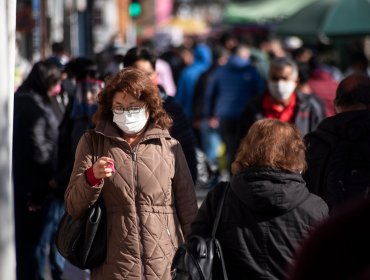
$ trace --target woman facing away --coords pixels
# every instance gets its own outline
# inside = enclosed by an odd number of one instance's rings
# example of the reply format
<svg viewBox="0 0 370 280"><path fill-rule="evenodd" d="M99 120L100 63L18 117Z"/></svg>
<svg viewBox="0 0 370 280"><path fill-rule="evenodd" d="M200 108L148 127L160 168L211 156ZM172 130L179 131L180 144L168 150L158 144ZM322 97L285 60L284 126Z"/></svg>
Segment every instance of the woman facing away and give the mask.
<svg viewBox="0 0 370 280"><path fill-rule="evenodd" d="M328 208L324 201L319 197L309 193L301 174L306 169L305 154L305 146L301 136L295 127L290 124L273 119L264 119L254 123L241 143L235 160L232 165L232 171L233 175L230 182L230 188L227 193L218 231L216 235L221 244L225 260L227 272L229 279L284 279L287 269L293 259L295 251L303 239L314 226L328 215ZM211 231L214 218L225 184L219 184L210 192L200 208L197 216L192 225L192 234L204 236L209 236Z"/></svg>
<svg viewBox="0 0 370 280"><path fill-rule="evenodd" d="M132 68L125 68L108 80L105 87L99 95L98 110L94 118L96 125L95 130L85 133L81 138L77 148L74 167L65 195L66 210L74 217L82 216L101 194L105 203L107 211L107 257L102 265L92 270L92 279L169 279L171 262L176 249L190 232L190 225L197 212L197 205L193 182L180 144L168 134L168 130L172 121L163 109L159 93L147 74Z"/></svg>

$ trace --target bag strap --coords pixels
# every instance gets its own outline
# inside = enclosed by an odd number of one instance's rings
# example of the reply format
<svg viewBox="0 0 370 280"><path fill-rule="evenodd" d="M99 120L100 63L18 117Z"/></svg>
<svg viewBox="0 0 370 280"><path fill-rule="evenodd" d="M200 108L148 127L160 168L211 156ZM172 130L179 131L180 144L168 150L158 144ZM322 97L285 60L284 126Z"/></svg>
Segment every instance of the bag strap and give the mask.
<svg viewBox="0 0 370 280"><path fill-rule="evenodd" d="M215 238L219 222L221 216L224 203L227 192L229 188L230 183L226 183L226 186L224 186L224 189L220 203L219 208L216 215L213 226L212 233L212 238Z"/></svg>
<svg viewBox="0 0 370 280"><path fill-rule="evenodd" d="M228 276L227 275L225 262L223 256L221 245L217 239L215 239L217 254L219 254L219 258L221 263L222 272L223 276L223 280L228 280Z"/></svg>
<svg viewBox="0 0 370 280"><path fill-rule="evenodd" d="M103 144L104 143L100 143L102 137L95 132L94 129L89 129L85 132L89 133L90 137L91 138L87 141L89 146L90 151L92 156L92 160L93 164L98 160L98 158L102 156L103 155L99 153L98 148L99 144ZM100 194L95 204L100 206L100 208L105 207L104 204L102 196Z"/></svg>
<svg viewBox="0 0 370 280"><path fill-rule="evenodd" d="M215 238L218 226L221 216L226 196L230 186L230 183L226 183L226 185L225 185L219 206L213 226L212 235L213 240L214 238L216 250L220 260L221 264L223 278L224 280L228 280L228 278L226 270L226 266L223 257L222 249L220 244L218 240Z"/></svg>
<svg viewBox="0 0 370 280"><path fill-rule="evenodd" d="M92 157L92 161L93 163L96 162L99 157L103 155L99 153L98 148L98 142L100 142L100 140L101 136L96 133L93 129L88 129L86 132L89 134L90 138L88 142L89 147Z"/></svg>

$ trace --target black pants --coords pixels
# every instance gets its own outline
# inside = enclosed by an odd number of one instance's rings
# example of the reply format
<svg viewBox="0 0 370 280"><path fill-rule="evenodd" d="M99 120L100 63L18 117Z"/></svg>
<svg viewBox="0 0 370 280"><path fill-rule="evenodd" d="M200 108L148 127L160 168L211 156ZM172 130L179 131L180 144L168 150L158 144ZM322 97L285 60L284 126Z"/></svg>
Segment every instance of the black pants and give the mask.
<svg viewBox="0 0 370 280"><path fill-rule="evenodd" d="M220 125L219 129L222 140L224 142L226 149L226 153L228 169L230 170L231 166L231 164L234 160L238 148L239 142L238 130L239 131L238 127L238 123L239 119L221 119L220 121Z"/></svg>

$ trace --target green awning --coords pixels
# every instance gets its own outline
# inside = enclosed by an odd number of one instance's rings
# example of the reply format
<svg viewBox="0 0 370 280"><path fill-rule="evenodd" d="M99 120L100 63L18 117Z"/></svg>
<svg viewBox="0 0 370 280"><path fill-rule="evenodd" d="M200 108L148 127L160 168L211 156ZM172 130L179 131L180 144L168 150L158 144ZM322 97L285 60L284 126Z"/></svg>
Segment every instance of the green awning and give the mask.
<svg viewBox="0 0 370 280"><path fill-rule="evenodd" d="M282 21L278 26L277 33L281 35L292 35L306 37L316 37L322 34L321 26L326 17L328 12L332 5L339 0L319 0L312 4L307 6L291 16Z"/></svg>
<svg viewBox="0 0 370 280"><path fill-rule="evenodd" d="M333 8L329 13L326 20L322 26L323 32L329 36L357 35L370 35L370 0L341 0Z"/></svg>
<svg viewBox="0 0 370 280"><path fill-rule="evenodd" d="M361 35L361 36L370 34L370 0L317 0L317 1L303 8L296 13L280 22L276 30L279 35L292 35L306 37L319 37L324 35L328 37L341 36L354 36Z"/></svg>
<svg viewBox="0 0 370 280"><path fill-rule="evenodd" d="M226 5L224 13L224 22L229 23L264 23L270 21L287 17L293 14L304 7L316 1L317 0L254 0L244 3L230 3Z"/></svg>

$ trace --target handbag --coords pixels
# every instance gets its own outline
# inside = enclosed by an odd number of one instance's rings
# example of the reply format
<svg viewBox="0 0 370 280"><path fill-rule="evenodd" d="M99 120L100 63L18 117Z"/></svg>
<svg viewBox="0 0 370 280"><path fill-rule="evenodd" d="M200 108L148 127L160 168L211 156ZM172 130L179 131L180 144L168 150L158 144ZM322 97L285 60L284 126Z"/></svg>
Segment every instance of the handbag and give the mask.
<svg viewBox="0 0 370 280"><path fill-rule="evenodd" d="M73 218L66 210L59 223L55 238L56 246L61 255L73 265L81 269L92 269L102 264L106 260L107 242L107 225L106 210L103 199L100 195L97 200L87 211L81 218ZM89 131L91 138L95 138L93 142L94 143L104 140L93 131ZM98 157L96 153L98 151L98 147L94 148L92 143L89 142L90 148L95 161Z"/></svg>
<svg viewBox="0 0 370 280"><path fill-rule="evenodd" d="M171 268L171 278L177 280L203 280L218 279L226 280L228 279L221 246L216 237L216 233L221 215L224 202L229 187L229 183L225 187L213 226L211 237L206 238L196 235L191 235L185 243L178 248L174 256Z"/></svg>
<svg viewBox="0 0 370 280"><path fill-rule="evenodd" d="M82 218L74 218L66 212L64 214L59 224L56 234L56 247L62 256L75 266L81 269L90 269L98 266L103 263L106 257L107 240L106 223L106 212L104 203L101 196L88 210Z"/></svg>

